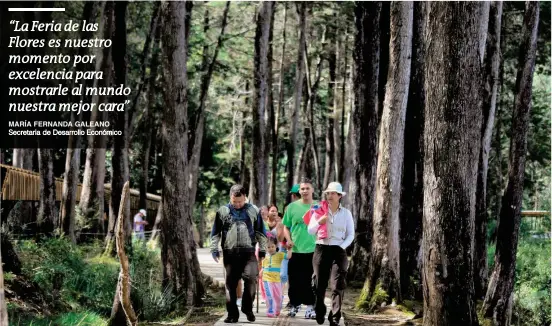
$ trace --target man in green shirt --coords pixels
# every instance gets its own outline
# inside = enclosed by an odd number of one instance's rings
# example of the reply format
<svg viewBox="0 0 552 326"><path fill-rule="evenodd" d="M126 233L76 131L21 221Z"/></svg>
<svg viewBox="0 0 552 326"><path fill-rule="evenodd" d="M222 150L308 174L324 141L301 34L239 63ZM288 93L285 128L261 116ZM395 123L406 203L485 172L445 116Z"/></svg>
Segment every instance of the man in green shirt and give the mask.
<svg viewBox="0 0 552 326"><path fill-rule="evenodd" d="M293 248L293 256L289 261L288 270L289 292L290 306L289 316L295 317L299 309L301 304L307 304L307 309L304 317L311 320L316 318L313 306L315 301L314 293L311 286L313 271L312 259L315 248L315 236L308 233L307 225L303 222L303 217L312 205L316 203L313 199L313 191L312 182L306 178L302 178L299 191L302 198L289 204L283 218L284 234L289 248Z"/></svg>

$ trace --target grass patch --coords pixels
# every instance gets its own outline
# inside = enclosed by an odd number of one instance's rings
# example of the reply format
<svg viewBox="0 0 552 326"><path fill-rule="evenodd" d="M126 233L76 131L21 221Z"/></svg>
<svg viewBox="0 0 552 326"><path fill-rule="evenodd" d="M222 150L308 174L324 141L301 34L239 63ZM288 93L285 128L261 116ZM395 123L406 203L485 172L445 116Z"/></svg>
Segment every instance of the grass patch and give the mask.
<svg viewBox="0 0 552 326"><path fill-rule="evenodd" d="M28 319L29 320L21 319L15 320L8 325L12 326L21 326L25 325L34 326L49 326L53 325L60 326L107 326L107 319L94 312L86 311L84 312L70 312L62 314L56 317L47 317Z"/></svg>

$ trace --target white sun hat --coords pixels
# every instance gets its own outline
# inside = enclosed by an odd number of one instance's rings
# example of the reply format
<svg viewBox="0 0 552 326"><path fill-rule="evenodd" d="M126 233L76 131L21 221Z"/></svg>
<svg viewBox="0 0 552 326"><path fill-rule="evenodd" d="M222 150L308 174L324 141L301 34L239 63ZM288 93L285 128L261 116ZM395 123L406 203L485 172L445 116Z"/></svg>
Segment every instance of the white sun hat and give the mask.
<svg viewBox="0 0 552 326"><path fill-rule="evenodd" d="M343 188L341 184L338 182L332 182L330 183L329 183L326 189L326 190L323 191L324 193L329 192L335 192L340 194L345 197L346 193L347 192L343 192Z"/></svg>
<svg viewBox="0 0 552 326"><path fill-rule="evenodd" d="M145 216L147 216L147 214L145 213L147 213L145 209L140 209L140 211L139 212Z"/></svg>

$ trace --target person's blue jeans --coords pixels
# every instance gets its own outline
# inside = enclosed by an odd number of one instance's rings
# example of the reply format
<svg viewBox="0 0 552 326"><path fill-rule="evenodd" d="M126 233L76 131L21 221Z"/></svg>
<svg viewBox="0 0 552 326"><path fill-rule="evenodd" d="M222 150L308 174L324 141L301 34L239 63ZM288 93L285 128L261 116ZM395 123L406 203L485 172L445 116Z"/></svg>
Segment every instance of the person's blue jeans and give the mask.
<svg viewBox="0 0 552 326"><path fill-rule="evenodd" d="M282 261L281 265L280 276L282 285L284 285L288 280L288 265L289 261L286 259Z"/></svg>

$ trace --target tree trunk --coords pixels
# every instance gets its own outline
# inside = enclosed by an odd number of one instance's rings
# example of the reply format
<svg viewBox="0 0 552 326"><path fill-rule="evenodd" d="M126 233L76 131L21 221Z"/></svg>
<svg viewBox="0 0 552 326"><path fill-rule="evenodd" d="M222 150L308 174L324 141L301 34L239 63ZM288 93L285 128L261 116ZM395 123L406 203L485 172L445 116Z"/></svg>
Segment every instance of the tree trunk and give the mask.
<svg viewBox="0 0 552 326"><path fill-rule="evenodd" d="M311 152L312 157L304 156L305 162L314 168L315 177L312 178L312 173L307 173L308 177L314 179L315 183L313 184L315 189L322 190L322 184L320 169L320 165L317 146L317 139L315 131L314 118L314 107L316 102L318 89L320 83L322 67L322 56L319 54L317 58L317 62L315 72L314 83L311 79L310 72L310 67L307 48L307 44L305 42L304 49L304 56L306 77L307 91L308 96L306 97L304 110L308 127L304 128L305 134L309 133L310 140L308 148ZM321 42L325 44L325 36L326 30L323 31Z"/></svg>
<svg viewBox="0 0 552 326"><path fill-rule="evenodd" d="M269 204L277 202L277 186L276 188L278 171L279 151L279 138L280 118L283 114L284 92L284 66L286 43L287 6L287 3L284 2L283 16L284 16L282 36L282 49L279 68L279 87L277 111L271 110L274 115L272 129L273 127L272 140L272 159L271 174L269 198ZM274 18L272 22L274 24Z"/></svg>
<svg viewBox="0 0 552 326"><path fill-rule="evenodd" d="M116 255L116 248L114 245L117 221L122 191L125 182L129 181L128 124L128 110L123 112L119 112L112 114L113 122L113 126L118 130L122 131L122 136L113 136L112 162L111 195L109 214L109 227L106 239L106 253L113 256ZM117 55L113 57L114 71L114 85L126 84L126 67L127 63L126 46L126 2L117 2L115 5L115 29L113 51ZM133 222L130 217L130 201L124 212L125 216L125 239L129 248L131 247L131 239ZM116 103L124 103L127 97L122 95L120 96L113 96L110 101ZM132 256L130 248L127 252Z"/></svg>
<svg viewBox="0 0 552 326"><path fill-rule="evenodd" d="M423 279L424 311L424 325L478 325L475 309L472 256L474 232L475 194L480 137L480 126L482 119L479 96L481 75L479 62L478 35L481 3L473 2L451 3L427 3L427 19L425 64L425 83L426 97L424 143Z"/></svg>
<svg viewBox="0 0 552 326"><path fill-rule="evenodd" d="M488 195L492 200L491 215L491 219L498 220L501 208L501 200L504 188L503 183L504 185L503 170L502 168L503 164L503 160L501 140L502 134L502 120L499 118L496 121L496 125L494 133L494 138L492 141L492 147L495 152L494 162L496 162L493 170L494 174L492 177L494 177L496 181L495 186L492 190L492 195ZM503 80L504 71L503 62L501 61L499 77L500 87L498 91L499 101L496 110L496 116L501 117L505 106L503 96L501 96L504 85L504 78ZM496 240L496 231L493 236L491 234L489 241L494 243Z"/></svg>
<svg viewBox="0 0 552 326"><path fill-rule="evenodd" d="M151 244L156 244L157 241L159 237L159 233L161 225L162 217L162 209L163 205L161 203L162 203L162 199L161 198L161 202L158 207L154 224L149 242Z"/></svg>
<svg viewBox="0 0 552 326"><path fill-rule="evenodd" d="M297 144L297 136L298 122L303 92L304 68L304 61L303 51L306 41L306 6L305 2L298 2L296 5L299 23L299 38L296 69L296 77L294 91L294 103L290 119L290 124L289 139L287 153L287 189L291 189L298 176L294 176L295 168L294 162L295 152L295 144Z"/></svg>
<svg viewBox="0 0 552 326"><path fill-rule="evenodd" d="M78 211L80 222L90 226L89 232L98 232L103 225L104 201L104 192L105 166L107 137L103 135L93 136L88 136L88 144L83 181ZM103 79L94 79L94 87L107 87L111 85L113 63L112 60L112 50L110 46L109 48L99 48L96 54L96 71L103 71ZM114 4L111 2L104 2L99 34L106 39L111 39L113 35L114 25ZM107 120L107 115L105 111L102 112L97 110L100 103L105 103L107 100L106 96L94 95L91 102L97 104L91 114L91 122ZM114 222L110 220L113 226L109 225L111 230L114 226ZM90 130L96 130L93 126Z"/></svg>
<svg viewBox="0 0 552 326"><path fill-rule="evenodd" d="M116 130L122 131L122 135L113 137L112 162L111 195L109 215L110 225L113 220L115 222L107 237L106 253L111 255L118 253L122 265L128 265L127 253L132 260L132 230L133 222L130 215L130 198L128 191L130 177L129 173L128 132L128 110L117 112L113 114L113 124ZM114 85L126 85L127 63L127 55L126 51L127 43L126 13L128 2L116 2L114 11L115 17L115 29L113 47L113 53L117 54L113 57L114 71ZM129 302L123 302L123 299L130 300L128 291L124 273L121 273L120 280L117 285L118 289L115 294L109 325L121 325L128 320L134 326L136 318ZM126 95L115 95L110 101L116 103L125 103Z"/></svg>
<svg viewBox="0 0 552 326"><path fill-rule="evenodd" d="M533 77L536 52L537 32L539 17L539 2L533 2L527 1L522 31L522 37L518 62L518 69L516 81L514 105L512 120L512 135L510 147L508 182L503 197L497 231L497 241L494 267L490 280L482 310L485 317L491 318L494 325L506 326L510 324L511 306L515 277L516 256L521 216L521 212L527 143L527 135L530 115Z"/></svg>
<svg viewBox="0 0 552 326"><path fill-rule="evenodd" d="M142 158L141 174L139 181L139 189L140 193L139 204L140 208L147 208L147 192L149 176L149 163L152 139L154 139L153 117L152 112L155 106L156 94L155 87L158 74L159 60L160 26L159 28L159 9L160 3L156 3L151 21L150 33L144 46L142 61L142 67L143 78L145 78L145 63L149 47L150 37L153 37L152 54L150 65L150 74L147 80L148 85L146 101L144 104L144 110L142 120L145 134L145 138L143 141L141 154ZM135 123L129 124L129 137L132 137L132 130ZM135 104L139 99L139 93L138 93L134 100ZM138 92L142 92L141 91L142 85L145 81L140 84ZM135 112L133 110L128 112Z"/></svg>
<svg viewBox="0 0 552 326"><path fill-rule="evenodd" d="M205 238L205 224L204 207L203 203L201 203L200 208L200 216L198 225L199 241L199 246L200 248L204 248Z"/></svg>
<svg viewBox="0 0 552 326"><path fill-rule="evenodd" d="M493 2L490 7L490 17L487 19L489 23L483 77L485 81L483 93L483 122L481 130L481 149L480 149L476 195L475 236L474 264L475 278L474 282L475 288L476 298L480 298L484 296L486 291L488 270L487 265L487 222L488 218L487 205L487 185L488 165L495 114L498 85L500 60L500 39L502 8L502 2Z"/></svg>
<svg viewBox="0 0 552 326"><path fill-rule="evenodd" d="M399 230L399 216L402 172L404 152L404 132L406 109L409 86L411 65L413 6L413 2L392 2L390 10L391 17L390 38L390 60L379 142L379 146L373 224L373 236L369 269L361 298L364 302L359 301L359 305L364 305L397 302L402 301L400 287ZM387 294L386 298L381 297L382 290Z"/></svg>
<svg viewBox="0 0 552 326"><path fill-rule="evenodd" d="M339 126L339 130L336 129L335 135L336 139L335 143L341 145L336 148L336 178L342 182L345 189L348 185L344 177L345 162L345 158L347 150L345 139L345 122L346 102L347 104L346 96L347 82L348 60L349 56L348 51L348 38L349 28L347 25L343 39L344 47L343 54L344 60L342 74L343 81L341 97L341 108L340 112L341 114L340 123L335 126ZM337 117L335 121L338 121Z"/></svg>
<svg viewBox="0 0 552 326"><path fill-rule="evenodd" d="M65 172L63 183L62 196L60 207L60 226L61 234L65 235L74 244L76 243L75 232L75 209L77 194L78 177L80 166L80 157L81 149L72 147L70 145L77 146L79 145L71 142L78 142L75 136L69 136L70 140L66 155Z"/></svg>
<svg viewBox="0 0 552 326"><path fill-rule="evenodd" d="M244 110L242 110L242 120L240 136L240 182L247 190L249 185L248 176L251 176L248 172L247 174L246 155L246 131L247 126L246 121L247 113L249 102L249 95L246 95L244 101ZM250 85L248 80L246 80L245 85L245 93L249 94Z"/></svg>
<svg viewBox="0 0 552 326"><path fill-rule="evenodd" d="M390 2L384 1L382 5L380 25L380 58L378 96L378 130L380 126L383 109L387 82L388 72L390 61L389 62L390 48Z"/></svg>
<svg viewBox="0 0 552 326"><path fill-rule="evenodd" d="M351 161L347 166L349 177L348 195L352 214L356 220L355 241L351 263L348 274L348 281L364 281L367 271L367 265L372 235L373 200L377 158L378 98L379 57L380 53L380 23L381 2L356 2L355 7L355 18L356 32L353 56L354 62L354 103L350 125L347 154Z"/></svg>
<svg viewBox="0 0 552 326"><path fill-rule="evenodd" d="M0 255L0 326L8 326L8 317L7 308L4 290L4 277L2 266L2 259Z"/></svg>
<svg viewBox="0 0 552 326"><path fill-rule="evenodd" d="M336 94L338 89L337 84L336 69L339 46L336 30L333 26L328 26L328 31L330 43L328 50L329 79L328 90L328 102L331 106L331 109L326 112L327 116L326 135L325 143L326 147L324 174L321 187L325 187L330 181L335 179L335 152L336 150L334 133L336 132L335 124L338 110L337 105L337 98ZM336 17L334 14L334 21Z"/></svg>
<svg viewBox="0 0 552 326"><path fill-rule="evenodd" d="M39 209L37 217L37 221L39 232L45 234L49 237L53 235L55 224L56 209L55 204L55 182L53 168L53 150L49 149L39 148L38 151L40 178L40 194Z"/></svg>
<svg viewBox="0 0 552 326"><path fill-rule="evenodd" d="M424 78L424 49L423 38L425 7L424 2L414 2L411 76L406 114L405 131L404 160L400 214L400 268L401 292L403 299L408 297L422 301L420 260L418 260L421 243L423 211L423 134L425 101Z"/></svg>
<svg viewBox="0 0 552 326"><path fill-rule="evenodd" d="M196 305L201 303L205 291L196 251L196 246L193 235L192 210L192 205L190 201L189 188L190 167L188 159L187 86L187 68L188 33L187 28L191 19L192 1L184 2L169 2L163 3L163 13L164 21L162 35L162 41L164 54L165 102L163 121L163 134L164 180L162 204L164 217L161 221L161 235L163 272L164 286L171 286L174 294L183 296L183 305L187 303L191 295L191 304Z"/></svg>
<svg viewBox="0 0 552 326"><path fill-rule="evenodd" d="M272 185L268 185L269 180L269 157L272 149L272 145L275 141L275 129L274 131L275 122L273 82L273 47L274 21L276 9L275 10L276 2L273 2L272 11L270 17L267 58L267 74L266 78L267 88L267 93L265 111L265 137L266 169L266 204L271 203L269 202ZM274 161L274 155L271 160ZM271 174L270 178L272 178Z"/></svg>
<svg viewBox="0 0 552 326"><path fill-rule="evenodd" d="M486 53L486 48L488 48L487 44L487 40L489 28L489 22L490 6L491 2L484 2L481 8L480 15L481 15L479 29L479 33L478 37L479 41L479 50L480 60L481 64L484 64Z"/></svg>
<svg viewBox="0 0 552 326"><path fill-rule="evenodd" d="M19 228L24 228L34 233L36 229L36 225L33 223L37 221L36 220L32 212L32 203L28 201L22 201L19 207L15 206L14 209L15 210L19 209L19 221L10 221ZM14 148L13 153L12 162L12 166L32 171L33 169L33 157L36 150L29 148Z"/></svg>
<svg viewBox="0 0 552 326"><path fill-rule="evenodd" d="M272 13L274 9L274 2L263 2L257 17L257 25L255 37L254 80L253 84L254 88L253 96L252 117L253 128L252 129L252 146L251 150L253 157L253 161L251 173L251 180L249 198L250 202L257 205L266 204L268 199L267 176L268 178L268 153L266 145L267 137L265 119L266 107L268 100L268 75L270 74L268 62L268 54L270 45L269 40L269 36L271 27Z"/></svg>
<svg viewBox="0 0 552 326"><path fill-rule="evenodd" d="M137 317L132 306L130 295L131 290L130 279L129 259L126 253L125 246L128 250L128 241L127 243L128 233L126 226L127 222L125 217L130 217L125 213L129 208L129 190L130 192L128 180L124 185L122 189L121 199L118 212L116 231L116 242L117 252L121 267L115 295L114 304L113 308L118 307L119 315L122 310L124 314L121 319L115 320L114 317L114 310L112 310L112 315L109 324L114 325L126 325L133 326L137 325ZM121 7L126 7L126 2Z"/></svg>
<svg viewBox="0 0 552 326"><path fill-rule="evenodd" d="M65 173L63 182L62 195L60 206L60 226L61 234L64 234L74 244L76 243L75 232L75 209L77 196L81 156L82 137L78 135L70 135L68 141L65 166ZM84 6L82 16L82 20L91 21L95 21L96 13L99 6L97 2L87 1ZM81 63L76 67L76 71L92 70L94 65ZM93 36L93 31L81 31L81 39L89 39ZM79 97L85 104L90 101L89 96L81 95L83 96L75 96L75 103ZM79 55L83 56L89 53L88 48L82 47L78 49ZM77 119L75 112L71 112L71 119L74 123ZM78 115L78 121L82 121L82 115ZM85 86L91 86L90 82L85 82ZM76 127L71 129L76 130Z"/></svg>
<svg viewBox="0 0 552 326"><path fill-rule="evenodd" d="M134 131L134 127L137 125L136 120L137 115L135 115L136 109L138 105L142 91L146 82L146 75L147 59L149 55L151 42L153 40L157 41L157 37L160 23L160 2L155 2L153 6L153 10L151 19L149 33L147 34L140 60L140 79L138 83L137 91L132 102L132 106L126 110L129 112L129 139L131 139ZM155 42L152 48L152 58L150 64L150 70L154 65L153 59L155 48ZM147 115L143 114L142 120L147 124ZM155 76L151 70L149 80L153 76ZM140 207L144 207L142 202L140 201ZM143 107L147 110L148 103ZM140 200L143 200L141 194ZM147 131L150 129L143 128Z"/></svg>

